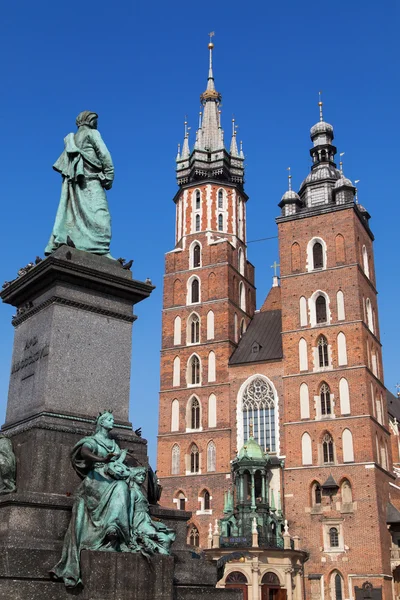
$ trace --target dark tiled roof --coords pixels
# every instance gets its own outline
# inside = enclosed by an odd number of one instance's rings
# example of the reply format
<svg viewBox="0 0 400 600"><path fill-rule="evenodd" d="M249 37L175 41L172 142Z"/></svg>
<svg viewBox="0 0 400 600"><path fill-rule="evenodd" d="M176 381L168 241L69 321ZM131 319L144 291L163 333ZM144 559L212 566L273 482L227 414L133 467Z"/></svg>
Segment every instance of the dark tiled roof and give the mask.
<svg viewBox="0 0 400 600"><path fill-rule="evenodd" d="M255 314L246 331L242 337L237 348L232 355L230 361L230 365L282 359L282 336L281 338L282 325L281 310L270 310L272 311L260 312Z"/></svg>
<svg viewBox="0 0 400 600"><path fill-rule="evenodd" d="M392 418L396 418L397 421L400 422L400 398L394 395L388 390L386 390L386 395L388 412L389 414Z"/></svg>
<svg viewBox="0 0 400 600"><path fill-rule="evenodd" d="M396 524L400 523L400 513L398 509L392 504L388 501L387 508L387 523L390 524Z"/></svg>

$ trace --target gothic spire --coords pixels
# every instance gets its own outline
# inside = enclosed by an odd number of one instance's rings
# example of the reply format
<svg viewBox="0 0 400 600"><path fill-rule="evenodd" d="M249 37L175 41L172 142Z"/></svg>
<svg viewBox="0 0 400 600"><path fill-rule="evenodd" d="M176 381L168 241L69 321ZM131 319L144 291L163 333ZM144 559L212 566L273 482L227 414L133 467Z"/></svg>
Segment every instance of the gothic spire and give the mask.
<svg viewBox="0 0 400 600"><path fill-rule="evenodd" d="M231 156L235 157L239 157L236 136L236 131L235 120L233 117L232 122L232 136L230 148L230 152Z"/></svg>
<svg viewBox="0 0 400 600"><path fill-rule="evenodd" d="M216 91L213 72L213 52L214 44L210 41L208 45L209 51L209 68L207 86L206 90L201 94L200 99L203 106L203 114L201 132L201 149L208 151L218 150L223 148L223 140L221 135L220 116L219 108L222 97L220 93Z"/></svg>

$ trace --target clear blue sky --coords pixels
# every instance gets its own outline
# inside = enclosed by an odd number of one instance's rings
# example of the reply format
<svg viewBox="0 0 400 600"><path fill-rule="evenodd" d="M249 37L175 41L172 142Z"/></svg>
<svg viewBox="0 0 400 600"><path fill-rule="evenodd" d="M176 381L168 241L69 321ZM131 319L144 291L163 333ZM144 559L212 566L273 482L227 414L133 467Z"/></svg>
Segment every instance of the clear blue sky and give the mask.
<svg viewBox="0 0 400 600"><path fill-rule="evenodd" d="M194 131L199 108L199 95L206 86L208 31L215 30L214 72L218 91L223 94L222 119L227 133L234 112L246 155L246 190L250 197L248 205L248 240L276 236L277 204L286 188L287 166L291 166L295 188L309 172L309 129L318 119L318 90L323 90L325 120L334 125L337 148L344 153L345 174L353 180L359 179L359 200L372 214L371 227L376 237L375 252L386 385L393 391L398 379L399 300L398 189L398 81L397 70L399 21L395 1L318 2L314 1L248 2L151 2L119 0L115 2L32 2L25 1L2 3L0 45L2 90L0 101L2 223L1 281L12 279L18 269L42 253L50 234L60 193L60 176L50 168L63 149L63 137L74 129L75 116L82 110L93 110L99 113L99 128L114 158L117 179L108 197L113 220L112 255L134 258L134 278L151 278L158 289L136 310L139 317L134 326L130 417L148 439L151 462L155 464L158 406L160 341L164 253L174 245L174 206L172 199L176 191L174 164L177 143L182 141L185 113ZM3 304L0 311L0 422L4 421L13 337L12 308ZM271 284L271 265L277 257L277 240L249 244L249 258L255 265L259 307Z"/></svg>

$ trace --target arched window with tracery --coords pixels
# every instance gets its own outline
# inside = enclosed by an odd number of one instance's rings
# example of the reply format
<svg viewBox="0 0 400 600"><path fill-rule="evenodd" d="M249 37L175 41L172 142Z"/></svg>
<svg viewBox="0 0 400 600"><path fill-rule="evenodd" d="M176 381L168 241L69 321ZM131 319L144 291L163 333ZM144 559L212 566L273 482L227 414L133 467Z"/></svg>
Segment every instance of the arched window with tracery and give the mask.
<svg viewBox="0 0 400 600"><path fill-rule="evenodd" d="M210 441L207 446L207 470L208 472L212 472L216 471L216 447L214 442Z"/></svg>
<svg viewBox="0 0 400 600"><path fill-rule="evenodd" d="M318 339L317 345L318 351L318 363L320 368L326 367L329 366L328 344L327 340L325 336L321 335Z"/></svg>
<svg viewBox="0 0 400 600"><path fill-rule="evenodd" d="M190 428L194 430L200 428L200 405L199 400L195 397L193 397L190 404Z"/></svg>
<svg viewBox="0 0 400 600"><path fill-rule="evenodd" d="M275 401L274 392L271 385L264 379L260 377L256 377L245 387L242 398L243 426L244 440L248 440L250 433L250 419L253 423L253 435L264 451L276 452L275 407Z"/></svg>
<svg viewBox="0 0 400 600"><path fill-rule="evenodd" d="M316 300L315 302L316 316L316 322L319 323L325 323L327 320L327 312L326 299L323 295L319 295Z"/></svg>
<svg viewBox="0 0 400 600"><path fill-rule="evenodd" d="M192 258L193 268L196 268L201 266L201 249L199 244L195 244L192 250Z"/></svg>
<svg viewBox="0 0 400 600"><path fill-rule="evenodd" d="M196 547L199 547L199 532L196 526L192 525L189 531L189 545Z"/></svg>
<svg viewBox="0 0 400 600"><path fill-rule="evenodd" d="M195 355L194 355L190 358L188 368L188 381L189 385L199 385L200 383L200 359Z"/></svg>
<svg viewBox="0 0 400 600"><path fill-rule="evenodd" d="M227 575L225 582L227 584L226 587L234 587L234 584L245 585L248 583L246 576L242 573L238 571L234 571L230 573Z"/></svg>
<svg viewBox="0 0 400 600"><path fill-rule="evenodd" d="M175 444L172 449L172 456L171 473L172 475L176 475L180 473L180 448L178 444Z"/></svg>
<svg viewBox="0 0 400 600"><path fill-rule="evenodd" d="M199 450L196 444L191 445L190 456L190 473L199 473Z"/></svg>
<svg viewBox="0 0 400 600"><path fill-rule="evenodd" d="M326 433L323 438L322 443L322 455L323 463L326 464L330 464L334 463L334 447L333 440L332 436L328 433Z"/></svg>
<svg viewBox="0 0 400 600"><path fill-rule="evenodd" d="M332 410L331 395L329 386L324 382L320 388L320 404L321 416L327 416L332 414Z"/></svg>
<svg viewBox="0 0 400 600"><path fill-rule="evenodd" d="M189 318L188 328L189 334L189 343L194 344L195 344L199 343L200 339L200 320L199 316L195 313L193 313Z"/></svg>

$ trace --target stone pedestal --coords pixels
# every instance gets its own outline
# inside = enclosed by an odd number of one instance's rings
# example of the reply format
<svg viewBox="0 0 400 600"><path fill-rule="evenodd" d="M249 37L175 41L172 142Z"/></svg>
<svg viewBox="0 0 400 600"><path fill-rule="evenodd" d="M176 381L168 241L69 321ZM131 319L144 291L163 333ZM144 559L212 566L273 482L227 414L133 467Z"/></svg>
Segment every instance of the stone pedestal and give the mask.
<svg viewBox="0 0 400 600"><path fill-rule="evenodd" d="M80 481L70 464L70 454L75 443L85 436L93 434L95 417L101 410L112 409L115 419L114 434L121 448L128 448L133 455L127 462L147 466L147 442L133 432L128 418L133 314L133 306L150 295L153 285L133 280L130 272L124 270L118 262L64 246L1 291L1 299L17 308L13 322L15 334L6 420L1 432L12 440L17 464L16 492L0 497L0 600L65 600L73 595L85 600L186 600L205 596L211 600L221 598L221 591L216 590L216 568L186 547L186 525L190 513L153 507L152 514L177 531L177 538L172 548L172 556L156 555L148 561L139 554L85 551L81 552L81 566L84 588L68 592L62 583L51 581L49 571L60 559L64 537L70 520L75 491ZM232 591L222 596L237 600L242 595Z"/></svg>

